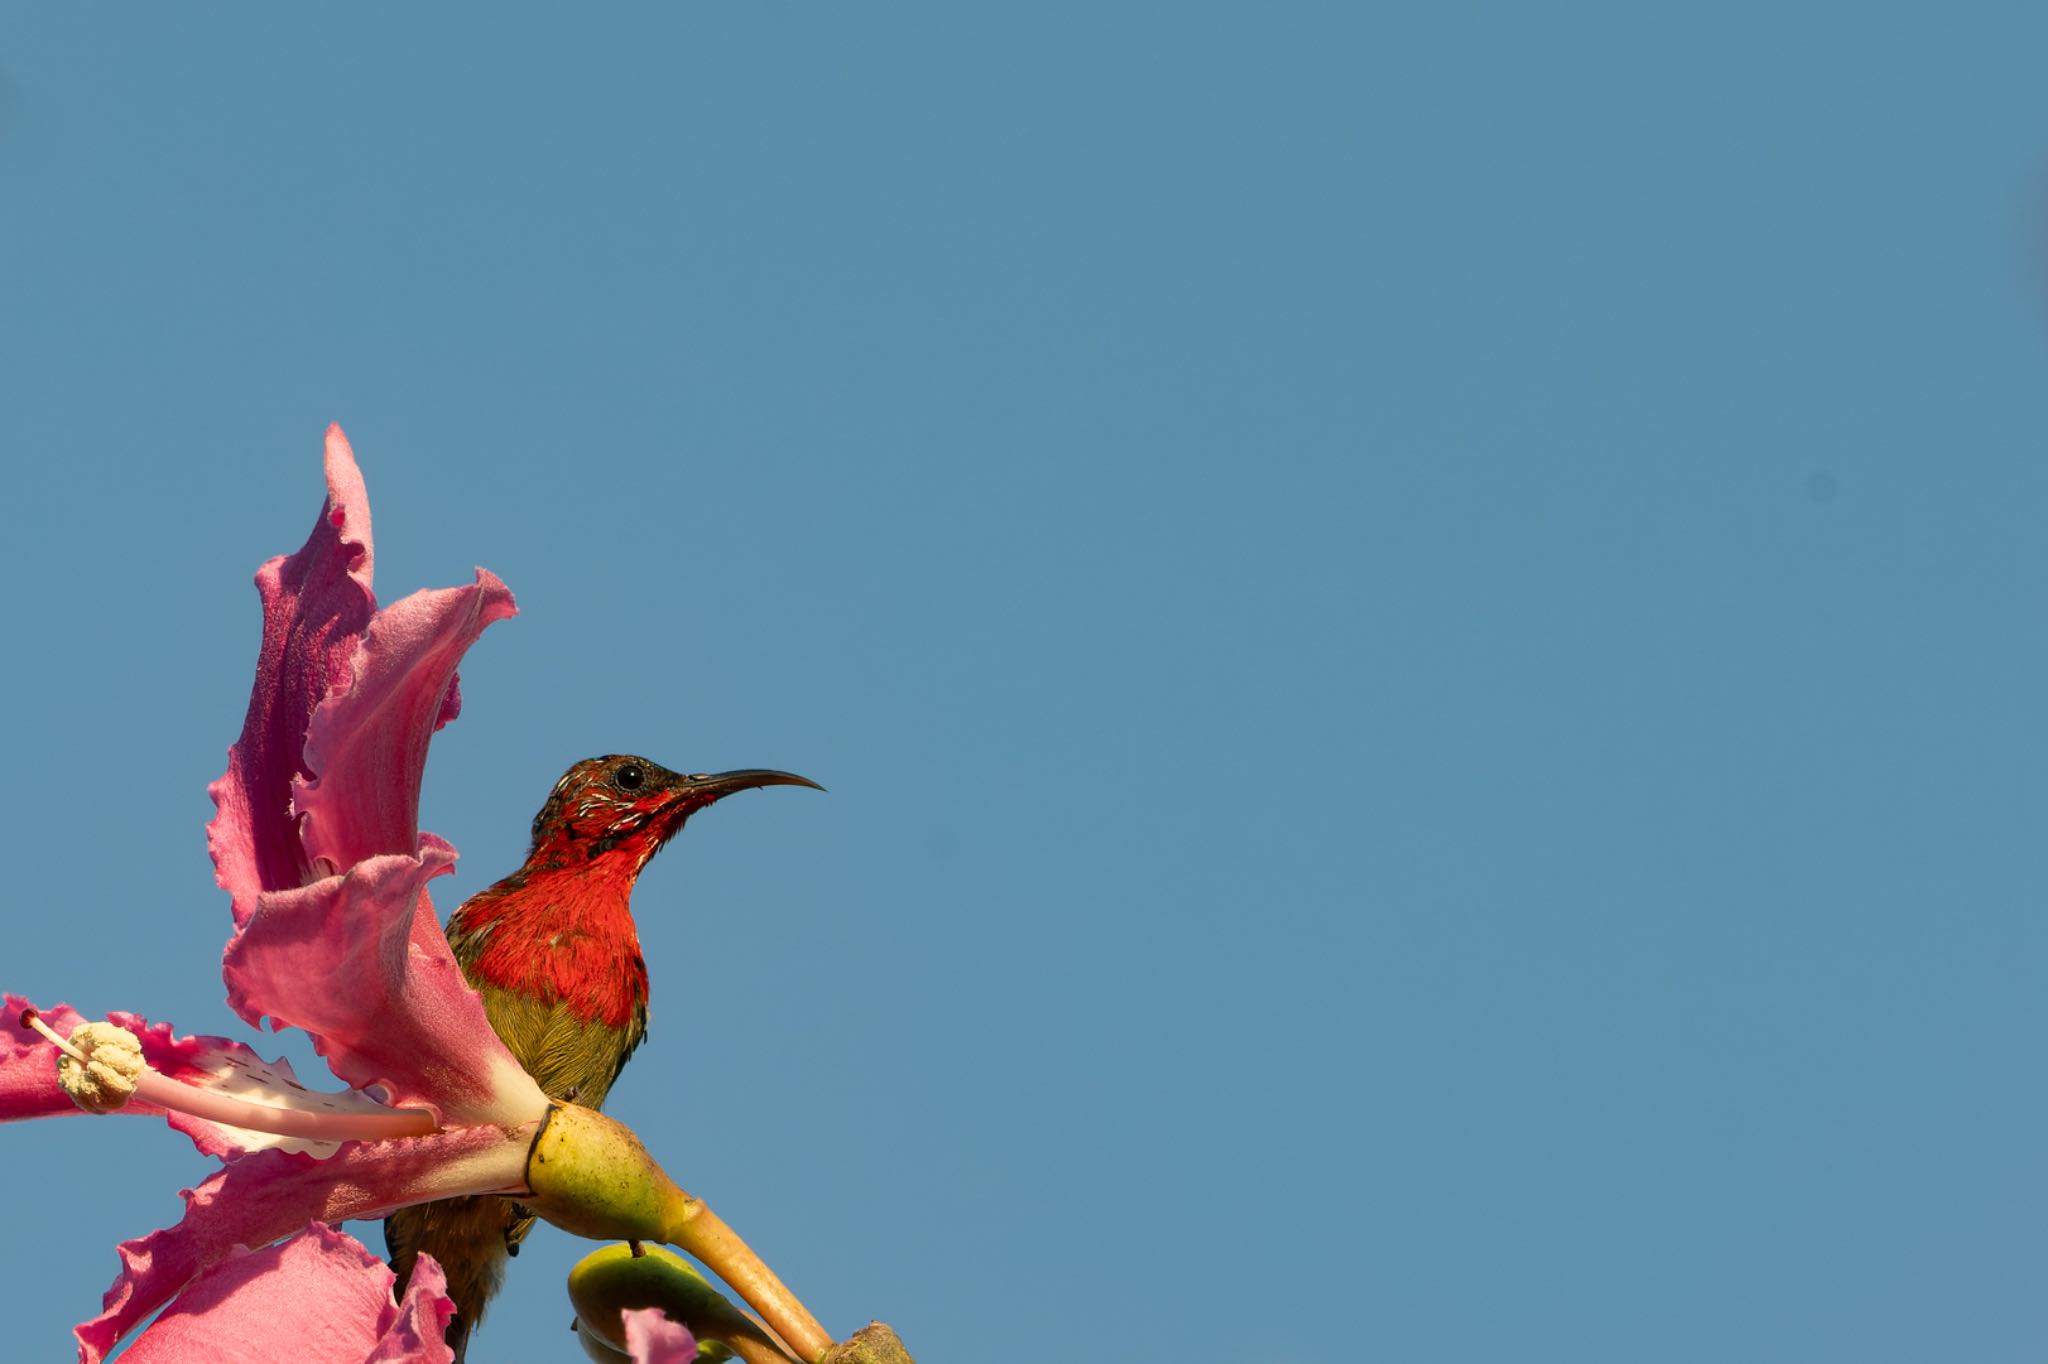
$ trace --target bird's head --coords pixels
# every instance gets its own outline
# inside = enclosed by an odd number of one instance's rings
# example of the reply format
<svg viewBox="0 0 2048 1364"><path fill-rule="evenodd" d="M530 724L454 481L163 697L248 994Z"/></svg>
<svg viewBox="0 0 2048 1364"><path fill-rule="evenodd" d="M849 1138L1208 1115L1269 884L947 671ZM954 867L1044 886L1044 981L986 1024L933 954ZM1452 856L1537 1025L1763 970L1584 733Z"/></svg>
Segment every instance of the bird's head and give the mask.
<svg viewBox="0 0 2048 1364"><path fill-rule="evenodd" d="M808 779L779 770L747 769L711 774L682 774L635 755L610 755L578 761L562 776L534 820L529 862L568 866L598 858L627 865L634 874L680 829L691 814L737 791L774 785L793 785L824 789Z"/></svg>

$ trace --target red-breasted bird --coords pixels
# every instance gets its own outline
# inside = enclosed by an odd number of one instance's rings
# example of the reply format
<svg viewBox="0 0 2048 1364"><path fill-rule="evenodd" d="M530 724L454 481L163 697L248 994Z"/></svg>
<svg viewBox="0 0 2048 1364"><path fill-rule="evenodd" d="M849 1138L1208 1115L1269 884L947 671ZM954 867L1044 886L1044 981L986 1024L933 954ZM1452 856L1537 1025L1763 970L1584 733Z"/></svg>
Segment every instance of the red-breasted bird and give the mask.
<svg viewBox="0 0 2048 1364"><path fill-rule="evenodd" d="M550 1097L597 1108L647 1031L648 977L629 903L638 873L695 812L734 792L763 786L817 784L787 772L757 769L686 776L634 755L611 755L578 762L562 776L533 822L531 847L521 868L468 900L450 918L447 935L455 956L503 1041ZM444 1268L456 1312L447 1333L458 1359L533 1219L508 1198L469 1196L402 1210L385 1220L386 1241L401 1294L418 1253L429 1252Z"/></svg>

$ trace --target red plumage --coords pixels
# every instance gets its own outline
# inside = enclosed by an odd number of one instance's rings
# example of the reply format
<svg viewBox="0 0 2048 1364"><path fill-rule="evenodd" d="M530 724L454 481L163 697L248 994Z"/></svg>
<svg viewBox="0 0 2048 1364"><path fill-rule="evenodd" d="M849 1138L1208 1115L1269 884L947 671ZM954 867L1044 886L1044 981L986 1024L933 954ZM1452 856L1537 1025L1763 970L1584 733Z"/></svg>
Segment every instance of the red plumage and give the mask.
<svg viewBox="0 0 2048 1364"><path fill-rule="evenodd" d="M585 867L548 869L505 880L466 903L451 924L451 940L457 933L480 944L463 967L472 984L560 1002L579 1021L623 1029L647 1005L650 982L628 902L633 878L610 873L610 858Z"/></svg>

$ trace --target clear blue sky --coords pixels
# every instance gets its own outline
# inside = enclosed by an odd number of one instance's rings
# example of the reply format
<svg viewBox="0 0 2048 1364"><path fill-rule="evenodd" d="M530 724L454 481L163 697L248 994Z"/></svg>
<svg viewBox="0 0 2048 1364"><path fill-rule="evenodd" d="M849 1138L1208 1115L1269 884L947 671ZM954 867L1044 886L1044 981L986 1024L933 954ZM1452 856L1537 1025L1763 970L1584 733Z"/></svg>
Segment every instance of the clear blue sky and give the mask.
<svg viewBox="0 0 2048 1364"><path fill-rule="evenodd" d="M655 1025L611 1104L839 1330L884 1316L929 1364L1063 1357L1251 1364L2037 1360L2043 1347L2048 929L2041 912L2048 680L2048 20L2039 6L814 5L785 2L567 11L16 10L0 39L0 450L6 455L9 666L0 671L0 820L11 878L6 987L240 1036L216 975L229 915L204 853L205 791L239 725L257 638L256 564L299 543L319 506L321 429L344 423L371 485L383 597L495 569L524 608L470 655L464 715L434 747L423 820L465 855L448 905L516 865L537 803L571 759L625 749L683 768L786 766L832 788L749 795L699 818L640 887ZM164 1224L208 1165L157 1125L77 1120L9 1130L0 1354L57 1359L115 1271L114 1242ZM544 1230L478 1341L478 1363L574 1359L561 1280L577 1244Z"/></svg>

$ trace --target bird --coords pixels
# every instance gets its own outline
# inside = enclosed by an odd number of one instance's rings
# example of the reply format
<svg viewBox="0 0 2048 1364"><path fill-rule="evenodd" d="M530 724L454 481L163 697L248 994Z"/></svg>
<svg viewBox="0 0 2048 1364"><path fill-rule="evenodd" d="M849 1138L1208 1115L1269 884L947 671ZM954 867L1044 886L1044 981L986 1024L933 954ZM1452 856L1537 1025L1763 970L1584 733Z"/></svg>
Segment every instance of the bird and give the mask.
<svg viewBox="0 0 2048 1364"><path fill-rule="evenodd" d="M630 904L638 874L694 813L734 792L779 784L825 789L801 776L765 768L683 775L639 756L614 754L577 761L557 782L533 821L530 848L520 868L465 901L448 919L447 938L464 976L480 996L492 1028L550 1098L597 1109L647 1032L649 983ZM442 1265L455 1311L445 1335L458 1363L534 1217L509 1198L478 1196L439 1201L397 1211L384 1221L386 1244L401 1296L419 1254L428 1252Z"/></svg>

